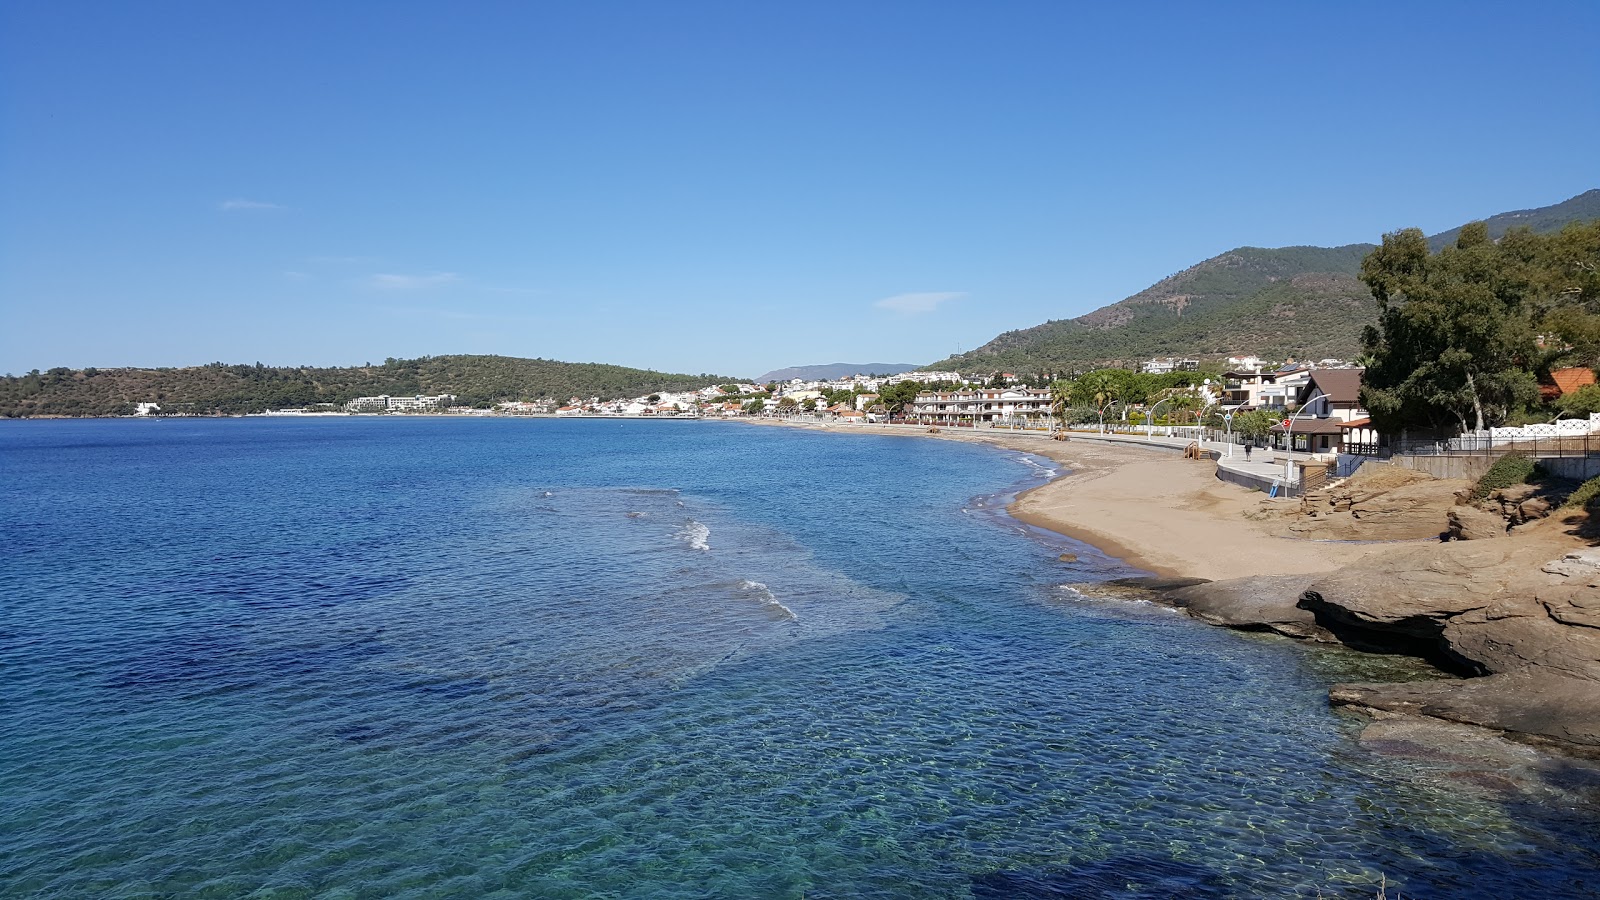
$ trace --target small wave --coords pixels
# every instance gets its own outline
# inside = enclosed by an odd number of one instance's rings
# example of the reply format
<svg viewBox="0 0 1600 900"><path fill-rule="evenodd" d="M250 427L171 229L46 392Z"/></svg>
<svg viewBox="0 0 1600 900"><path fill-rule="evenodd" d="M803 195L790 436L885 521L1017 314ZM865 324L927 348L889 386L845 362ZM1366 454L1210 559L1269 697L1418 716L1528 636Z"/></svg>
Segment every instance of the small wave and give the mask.
<svg viewBox="0 0 1600 900"><path fill-rule="evenodd" d="M764 604L771 607L780 612L793 621L798 621L799 617L794 611L776 598L766 584L748 579L739 581L739 588L760 600Z"/></svg>
<svg viewBox="0 0 1600 900"><path fill-rule="evenodd" d="M710 548L708 541L710 534L709 527L691 518L686 520L683 526L678 533L679 539L683 541L692 549L707 552Z"/></svg>
<svg viewBox="0 0 1600 900"><path fill-rule="evenodd" d="M1053 479L1060 473L1057 468L1039 463L1031 457L1027 456L1022 456L1018 458L1023 464L1032 468L1039 477L1046 479Z"/></svg>

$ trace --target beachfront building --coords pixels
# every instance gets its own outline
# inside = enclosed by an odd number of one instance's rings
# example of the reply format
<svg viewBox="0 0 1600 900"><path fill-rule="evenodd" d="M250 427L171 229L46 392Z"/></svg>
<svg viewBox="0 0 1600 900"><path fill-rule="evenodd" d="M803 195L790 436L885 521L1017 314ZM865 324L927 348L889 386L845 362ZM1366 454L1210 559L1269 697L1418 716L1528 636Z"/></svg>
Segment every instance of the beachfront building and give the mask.
<svg viewBox="0 0 1600 900"><path fill-rule="evenodd" d="M987 423L1016 424L1042 418L1049 414L1053 399L1050 390L1015 387L970 389L942 392L921 392L906 409L907 417L932 424Z"/></svg>
<svg viewBox="0 0 1600 900"><path fill-rule="evenodd" d="M1272 427L1274 442L1282 446L1286 435L1293 439L1294 449L1320 453L1334 453L1376 456L1382 440L1372 425L1370 417L1361 405L1359 395L1364 369L1354 368L1312 369L1295 399L1297 409L1295 415Z"/></svg>
<svg viewBox="0 0 1600 900"><path fill-rule="evenodd" d="M458 398L450 393L432 396L418 395L411 397L392 397L388 395L381 395L373 397L358 397L345 404L345 409L349 412L410 412L443 408L454 402Z"/></svg>

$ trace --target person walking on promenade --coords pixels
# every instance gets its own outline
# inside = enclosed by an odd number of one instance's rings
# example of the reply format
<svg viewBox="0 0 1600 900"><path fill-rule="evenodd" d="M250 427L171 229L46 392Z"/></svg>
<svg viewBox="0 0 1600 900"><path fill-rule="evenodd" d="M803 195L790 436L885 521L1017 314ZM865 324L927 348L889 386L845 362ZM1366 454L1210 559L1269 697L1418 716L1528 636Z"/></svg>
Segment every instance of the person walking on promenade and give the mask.
<svg viewBox="0 0 1600 900"><path fill-rule="evenodd" d="M1245 458L1248 463L1251 457L1252 446L1250 443L1246 443L1244 448L1244 452Z"/></svg>

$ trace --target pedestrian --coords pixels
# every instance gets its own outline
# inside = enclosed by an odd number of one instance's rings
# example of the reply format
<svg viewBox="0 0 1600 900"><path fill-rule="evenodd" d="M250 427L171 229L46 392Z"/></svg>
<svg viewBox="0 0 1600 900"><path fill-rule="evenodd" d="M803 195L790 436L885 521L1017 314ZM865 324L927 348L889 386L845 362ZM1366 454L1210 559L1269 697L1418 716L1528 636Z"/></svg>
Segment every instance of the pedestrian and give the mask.
<svg viewBox="0 0 1600 900"><path fill-rule="evenodd" d="M1244 453L1246 460L1249 461L1251 456L1252 446L1250 443L1246 443L1244 449Z"/></svg>

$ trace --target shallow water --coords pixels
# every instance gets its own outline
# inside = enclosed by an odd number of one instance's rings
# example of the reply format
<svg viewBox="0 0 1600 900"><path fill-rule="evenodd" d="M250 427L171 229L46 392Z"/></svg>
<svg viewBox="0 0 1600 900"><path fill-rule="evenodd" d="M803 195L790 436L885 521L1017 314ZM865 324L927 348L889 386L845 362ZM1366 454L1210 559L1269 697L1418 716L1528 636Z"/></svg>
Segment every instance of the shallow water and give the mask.
<svg viewBox="0 0 1600 900"><path fill-rule="evenodd" d="M1381 876L1409 897L1593 896L1600 887L1600 843L1590 809L1523 809L1413 761L1371 754L1353 742L1357 723L1329 711L1325 686L1353 665L1282 641L1241 638L1149 605L1087 600L1060 586L1132 574L1101 554L1019 525L1002 514L1008 493L1043 478L1048 462L961 443L685 422L414 419L26 422L0 424L0 679L0 896L405 896L1072 897L1371 896Z"/></svg>

